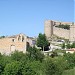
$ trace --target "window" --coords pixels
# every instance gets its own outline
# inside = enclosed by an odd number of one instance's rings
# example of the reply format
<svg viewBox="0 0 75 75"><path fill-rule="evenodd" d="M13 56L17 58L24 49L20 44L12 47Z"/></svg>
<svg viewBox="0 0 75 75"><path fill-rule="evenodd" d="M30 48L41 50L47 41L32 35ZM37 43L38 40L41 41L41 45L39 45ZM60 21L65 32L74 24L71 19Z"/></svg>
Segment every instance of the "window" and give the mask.
<svg viewBox="0 0 75 75"><path fill-rule="evenodd" d="M18 41L22 40L21 39L21 36L19 34Z"/></svg>
<svg viewBox="0 0 75 75"><path fill-rule="evenodd" d="M24 40L24 36L22 36L22 43Z"/></svg>
<svg viewBox="0 0 75 75"><path fill-rule="evenodd" d="M12 38L12 42L15 42L14 38L13 40Z"/></svg>
<svg viewBox="0 0 75 75"><path fill-rule="evenodd" d="M18 37L18 41L23 42L24 42L24 36L19 35Z"/></svg>

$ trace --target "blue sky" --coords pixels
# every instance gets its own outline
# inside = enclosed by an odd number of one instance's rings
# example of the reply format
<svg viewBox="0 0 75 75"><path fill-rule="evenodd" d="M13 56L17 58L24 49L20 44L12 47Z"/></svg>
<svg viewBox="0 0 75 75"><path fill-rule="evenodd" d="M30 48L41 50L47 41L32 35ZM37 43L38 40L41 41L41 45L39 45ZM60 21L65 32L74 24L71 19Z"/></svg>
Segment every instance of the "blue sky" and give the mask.
<svg viewBox="0 0 75 75"><path fill-rule="evenodd" d="M74 7L75 7L74 4L74 0L0 0L0 36L5 35L13 35L21 33L23 33L29 36L36 36L40 33L44 33L44 21L47 20L51 20L66 21L73 22L74 20L75 15L74 14L74 10L75 12Z"/></svg>

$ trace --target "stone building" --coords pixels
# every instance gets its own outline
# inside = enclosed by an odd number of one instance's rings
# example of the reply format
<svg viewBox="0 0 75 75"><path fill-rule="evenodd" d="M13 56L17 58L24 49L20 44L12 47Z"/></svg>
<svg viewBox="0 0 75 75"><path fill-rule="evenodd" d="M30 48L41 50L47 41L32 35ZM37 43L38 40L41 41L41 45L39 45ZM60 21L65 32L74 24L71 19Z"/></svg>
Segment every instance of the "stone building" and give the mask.
<svg viewBox="0 0 75 75"><path fill-rule="evenodd" d="M67 39L69 39L69 41L75 41L75 27L74 23L70 22L62 22L50 20L46 20L48 21L45 21L45 26L44 30L45 34L46 35L48 39L53 35L55 35L62 38ZM70 25L70 29L69 30L61 28L55 27L59 25Z"/></svg>
<svg viewBox="0 0 75 75"><path fill-rule="evenodd" d="M14 50L23 51L23 53L26 53L26 50L28 45L33 46L33 44L34 38L29 37L23 34L17 34L19 35L15 35L7 37L0 39L0 52L3 54L8 54L6 55L11 54L9 53L16 51Z"/></svg>

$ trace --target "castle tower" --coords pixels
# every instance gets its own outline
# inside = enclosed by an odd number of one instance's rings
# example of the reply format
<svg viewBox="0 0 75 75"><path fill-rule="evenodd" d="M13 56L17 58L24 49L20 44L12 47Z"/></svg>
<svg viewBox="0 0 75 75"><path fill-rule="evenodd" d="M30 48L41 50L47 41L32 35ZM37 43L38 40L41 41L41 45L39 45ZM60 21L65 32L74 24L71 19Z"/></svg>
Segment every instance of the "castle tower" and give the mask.
<svg viewBox="0 0 75 75"><path fill-rule="evenodd" d="M44 32L48 40L53 34L53 21L49 20L45 21L45 23Z"/></svg>
<svg viewBox="0 0 75 75"><path fill-rule="evenodd" d="M70 39L71 43L73 41L75 41L75 27L74 22L70 27Z"/></svg>

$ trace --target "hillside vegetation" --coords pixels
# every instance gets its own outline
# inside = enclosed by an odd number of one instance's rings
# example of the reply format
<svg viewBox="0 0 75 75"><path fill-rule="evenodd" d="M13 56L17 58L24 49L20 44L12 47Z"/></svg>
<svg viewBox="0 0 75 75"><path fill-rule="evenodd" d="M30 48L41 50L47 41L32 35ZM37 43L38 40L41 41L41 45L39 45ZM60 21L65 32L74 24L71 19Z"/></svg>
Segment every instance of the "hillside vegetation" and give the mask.
<svg viewBox="0 0 75 75"><path fill-rule="evenodd" d="M54 27L63 28L69 30L70 30L70 25L65 25L61 24L63 25L58 25Z"/></svg>
<svg viewBox="0 0 75 75"><path fill-rule="evenodd" d="M42 50L48 49L44 47L48 47L49 43L46 38L45 35L41 34L40 33L38 37L37 44L40 48L41 46L41 49L37 49L34 45L34 47L31 47L29 46L26 51L28 52L25 53L16 51L11 53L10 55L4 55L6 54L2 55L0 52L0 75L75 75L75 68L74 70L75 66L75 53L72 54L63 52L64 53L63 56L57 54L58 51L54 52L53 51L51 55L47 55L45 56Z"/></svg>

